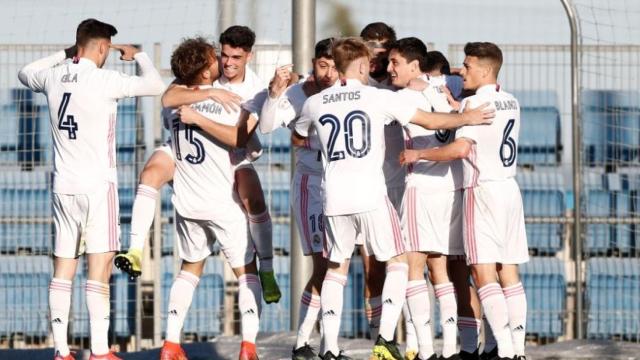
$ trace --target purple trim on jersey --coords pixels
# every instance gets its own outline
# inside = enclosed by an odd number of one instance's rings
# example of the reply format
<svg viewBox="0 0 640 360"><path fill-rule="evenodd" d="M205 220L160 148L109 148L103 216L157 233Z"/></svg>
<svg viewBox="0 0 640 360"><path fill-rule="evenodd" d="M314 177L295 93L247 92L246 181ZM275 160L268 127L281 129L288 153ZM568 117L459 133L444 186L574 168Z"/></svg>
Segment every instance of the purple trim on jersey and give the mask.
<svg viewBox="0 0 640 360"><path fill-rule="evenodd" d="M393 205L390 201L388 197L385 196L385 199L387 206L392 227L393 230L394 242L396 252L396 256L405 252L404 244L402 239L401 228L397 214Z"/></svg>
<svg viewBox="0 0 640 360"><path fill-rule="evenodd" d="M300 208L302 224L305 241L308 247L308 253L311 254L313 253L312 241L311 236L309 229L308 218L308 183L309 175L302 175L300 187L300 192L301 196L300 201Z"/></svg>

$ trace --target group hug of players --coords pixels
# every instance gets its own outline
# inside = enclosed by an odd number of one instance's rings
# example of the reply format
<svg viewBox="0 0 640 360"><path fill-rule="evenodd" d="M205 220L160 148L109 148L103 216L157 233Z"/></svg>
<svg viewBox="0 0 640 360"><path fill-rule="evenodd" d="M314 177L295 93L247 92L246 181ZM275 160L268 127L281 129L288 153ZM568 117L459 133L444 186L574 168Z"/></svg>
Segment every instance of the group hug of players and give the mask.
<svg viewBox="0 0 640 360"><path fill-rule="evenodd" d="M141 274L142 250L153 219L159 190L172 181L178 254L183 263L170 291L161 360L188 359L180 345L181 329L208 256L216 241L238 280L238 302L241 319L242 341L239 360L258 359L256 347L262 296L268 304L279 301L281 295L273 271L272 224L259 179L252 163L263 152L255 130L265 135L281 127L289 128L296 161L291 189L291 205L300 232L303 252L313 260L313 271L300 300L300 321L291 359L351 359L340 350L338 336L350 258L359 245L365 267L365 310L374 343L372 359L524 359L526 301L517 266L529 260L520 192L514 177L520 117L518 101L496 83L503 56L498 46L484 41L466 44L464 65L452 76L446 59L413 36L397 40L393 28L381 22L366 25L359 38L329 38L316 43L312 72L302 79L288 66L279 67L267 86L248 66L256 36L247 26L231 26L220 35L220 54L206 38L186 38L171 55L171 67L175 80L167 89L147 55L134 47L110 43L117 30L111 25L89 18L78 26L75 46L24 66L18 76L25 86L48 97L54 148L53 206L55 231L54 274L49 287L50 314L56 360L73 359L67 340L72 283L80 254L86 254L88 263L86 297L90 320L91 359L119 359L109 348L109 280L113 263L134 277ZM117 100L125 97L162 95L164 125L172 134L165 144L155 150L142 171L133 207L130 249L116 256L120 249L115 142ZM435 355L431 329L431 308L425 265L439 305L443 338L441 356ZM111 49L119 50L123 61L137 61L142 73L138 77L102 69ZM404 355L394 341L398 320L404 311L407 339ZM309 345L317 320L321 321L322 338L319 353ZM485 328L481 354L479 336L483 317Z"/></svg>

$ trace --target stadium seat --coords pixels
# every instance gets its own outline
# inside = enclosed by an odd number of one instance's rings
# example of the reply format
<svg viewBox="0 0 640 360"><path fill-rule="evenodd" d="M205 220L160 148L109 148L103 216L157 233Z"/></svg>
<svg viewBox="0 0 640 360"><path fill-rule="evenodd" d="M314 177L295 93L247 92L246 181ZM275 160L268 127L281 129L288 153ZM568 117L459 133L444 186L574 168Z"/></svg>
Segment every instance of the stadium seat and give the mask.
<svg viewBox="0 0 640 360"><path fill-rule="evenodd" d="M558 109L557 94L553 91L520 91L513 94L519 101L521 108L521 117L520 132L518 148L518 165L556 165L560 160L561 140L560 114Z"/></svg>
<svg viewBox="0 0 640 360"><path fill-rule="evenodd" d="M290 254L291 238L290 226L289 222L282 223L278 222L273 222L273 247L275 251L280 251L285 253L283 254ZM296 229L297 232L297 226Z"/></svg>
<svg viewBox="0 0 640 360"><path fill-rule="evenodd" d="M587 338L598 339L616 337L621 337L626 340L637 340L640 333L640 280L640 260L632 258L592 258L587 261L586 290L586 306L588 310L587 329Z"/></svg>
<svg viewBox="0 0 640 360"><path fill-rule="evenodd" d="M262 299L262 311L260 321L260 332L284 332L289 331L290 309L291 304L290 295L290 258L287 256L275 256L273 260L274 270L276 273L278 284L282 294L280 301L274 304L266 304ZM297 303L301 299L295 299Z"/></svg>
<svg viewBox="0 0 640 360"><path fill-rule="evenodd" d="M564 191L564 186L562 176L556 172L552 173L538 172L530 172L520 171L517 176L517 180L520 186L523 202L525 216L544 217L564 217L566 209ZM553 254L562 249L563 224L543 223L526 224L527 237L529 248L539 254Z"/></svg>
<svg viewBox="0 0 640 360"><path fill-rule="evenodd" d="M47 256L0 256L0 334L5 335L18 334L34 337L46 337L49 333L48 306L48 288L52 272L52 260Z"/></svg>
<svg viewBox="0 0 640 360"><path fill-rule="evenodd" d="M343 310L341 324L340 336L349 337L361 337L366 336L369 332L369 328L364 309L364 269L361 256L354 255L351 261L346 285L344 291Z"/></svg>
<svg viewBox="0 0 640 360"><path fill-rule="evenodd" d="M195 334L202 337L210 337L220 334L222 330L222 322L224 315L224 293L225 285L223 277L224 271L224 264L222 258L216 256L212 256L207 259L204 271L193 297L193 300L184 324L183 333L188 334ZM162 260L162 300L155 304L161 304L161 312L163 315L163 334L166 329L166 314L170 290L175 277L174 269L175 265L173 256L164 256Z"/></svg>
<svg viewBox="0 0 640 360"><path fill-rule="evenodd" d="M136 139L138 128L137 123L137 117L135 99L125 99L118 102L116 129L116 145L119 146L131 147L136 145Z"/></svg>
<svg viewBox="0 0 640 360"><path fill-rule="evenodd" d="M640 144L640 92L634 91L592 90L584 90L582 94L583 142L585 146L586 160L588 165L597 165L614 163L618 165L624 165L630 162L637 163L638 151Z"/></svg>
<svg viewBox="0 0 640 360"><path fill-rule="evenodd" d="M536 335L541 338L556 338L562 335L564 330L563 321L566 309L566 288L564 264L560 259L547 257L532 257L529 262L520 266L520 275L525 291L528 305L527 322L527 333Z"/></svg>

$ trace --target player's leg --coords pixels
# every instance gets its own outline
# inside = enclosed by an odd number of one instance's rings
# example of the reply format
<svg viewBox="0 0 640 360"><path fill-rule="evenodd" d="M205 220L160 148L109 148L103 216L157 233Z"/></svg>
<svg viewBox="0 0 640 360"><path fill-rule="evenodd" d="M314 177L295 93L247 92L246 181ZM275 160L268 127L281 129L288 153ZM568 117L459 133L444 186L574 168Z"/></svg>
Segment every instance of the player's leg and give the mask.
<svg viewBox="0 0 640 360"><path fill-rule="evenodd" d="M342 357L338 342L343 305L344 289L346 285L351 256L355 247L356 231L356 224L355 215L341 215L339 216L327 216L325 224L327 266L327 270L322 283L321 296L321 302L323 338L324 355L320 356L324 359L337 359Z"/></svg>
<svg viewBox="0 0 640 360"><path fill-rule="evenodd" d="M457 304L454 285L450 280L448 273L447 255L432 253L427 257L427 263L429 270L429 278L434 288L435 296L439 303L440 315L440 322L443 333L443 342L442 357L445 359L452 357L457 351L457 324L458 320L457 311Z"/></svg>
<svg viewBox="0 0 640 360"><path fill-rule="evenodd" d="M260 267L259 275L262 283L263 295L266 303L278 302L281 296L281 293L277 283L273 269L273 265L272 224L258 175L252 166L241 166L235 172L237 188L237 192L248 215L249 221L249 229L253 243L259 259Z"/></svg>
<svg viewBox="0 0 640 360"><path fill-rule="evenodd" d="M433 337L431 327L431 308L429 292L424 273L427 257L425 253L417 251L407 252L408 263L409 267L408 282L406 293L406 303L417 338L418 354L420 359L428 359L434 356L433 341Z"/></svg>
<svg viewBox="0 0 640 360"><path fill-rule="evenodd" d="M374 254L368 254L365 247L361 245L360 249L363 263L364 277L364 295L365 313L369 326L371 338L375 340L379 334L380 322L380 318L382 311L382 294L384 282L386 275L386 264L376 260Z"/></svg>
<svg viewBox="0 0 640 360"><path fill-rule="evenodd" d="M122 254L118 254L115 259L115 264L117 268L128 273L132 277L136 277L140 276L142 268L141 269L142 252L147 235L154 218L156 207L156 203L160 189L167 183L173 179L175 168L175 164L170 146L165 144L156 149L146 163L139 177L139 183L133 205L132 213L130 239L130 246L127 252Z"/></svg>
<svg viewBox="0 0 640 360"><path fill-rule="evenodd" d="M514 264L499 264L497 266L500 283L506 300L509 317L509 325L511 332L515 354L518 356L525 356L525 351L526 319L527 315L527 302L525 292L518 273L518 265Z"/></svg>
<svg viewBox="0 0 640 360"><path fill-rule="evenodd" d="M72 291L72 283L75 275L78 262L78 247L80 236L79 219L85 215L74 208L75 196L54 193L52 197L54 229L54 272L49 287L49 305L51 324L56 360L69 360L73 358L68 347L67 337Z"/></svg>
<svg viewBox="0 0 640 360"><path fill-rule="evenodd" d="M112 265L115 252L106 252L104 253L91 253L87 255L88 265L88 271L86 287L86 298L90 324L91 352L93 356L103 356L109 354L108 331L110 323L110 290L109 281L111 274Z"/></svg>
<svg viewBox="0 0 640 360"><path fill-rule="evenodd" d="M478 355L478 350L479 336L481 325L481 317L480 304L478 299L476 290L472 285L470 281L470 269L467 265L463 257L455 256L449 256L448 262L449 274L456 290L457 300L458 327L460 339L460 356L462 360L473 359L477 359Z"/></svg>
<svg viewBox="0 0 640 360"><path fill-rule="evenodd" d="M478 294L484 315L487 319L496 340L498 348L499 358L512 358L514 354L511 333L508 326L509 322L506 301L497 279L496 263L501 261L502 257L500 241L496 238L495 234L500 225L496 223L496 216L501 215L492 213L498 211L501 204L494 204L496 200L491 191L491 189L484 187L466 189L464 195L464 244L467 261L470 265L474 283L478 290ZM487 206L488 203L495 206Z"/></svg>
<svg viewBox="0 0 640 360"><path fill-rule="evenodd" d="M300 232L301 248L305 256L311 256L313 264L313 272L307 283L301 296L300 303L299 319L296 343L292 351L292 359L315 359L317 355L309 345L311 335L320 313L320 293L327 267L327 262L323 255L324 222L321 185L321 176L295 173L291 188L291 207Z"/></svg>

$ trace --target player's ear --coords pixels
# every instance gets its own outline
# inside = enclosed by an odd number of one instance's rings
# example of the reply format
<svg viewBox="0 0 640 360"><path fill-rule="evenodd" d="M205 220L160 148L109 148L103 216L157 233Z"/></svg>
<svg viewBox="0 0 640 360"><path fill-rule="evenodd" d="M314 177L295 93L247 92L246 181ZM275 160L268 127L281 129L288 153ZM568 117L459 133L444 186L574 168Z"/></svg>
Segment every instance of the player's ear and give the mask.
<svg viewBox="0 0 640 360"><path fill-rule="evenodd" d="M247 62L250 62L253 56L253 51L250 51L247 56Z"/></svg>

